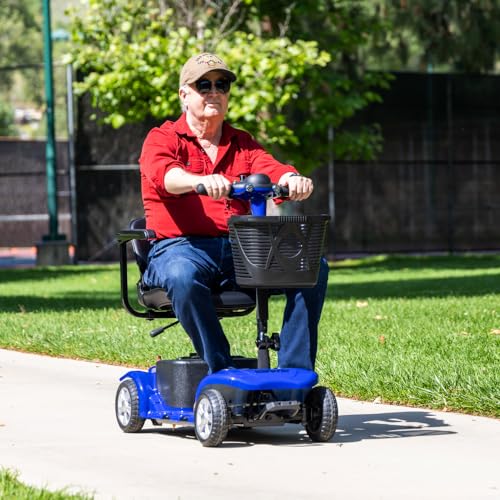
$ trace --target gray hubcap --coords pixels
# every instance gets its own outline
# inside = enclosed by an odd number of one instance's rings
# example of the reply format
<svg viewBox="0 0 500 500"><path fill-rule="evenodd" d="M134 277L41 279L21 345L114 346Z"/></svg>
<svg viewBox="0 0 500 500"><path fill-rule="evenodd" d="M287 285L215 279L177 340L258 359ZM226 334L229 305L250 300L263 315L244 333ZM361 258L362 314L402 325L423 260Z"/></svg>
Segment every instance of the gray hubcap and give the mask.
<svg viewBox="0 0 500 500"><path fill-rule="evenodd" d="M117 415L118 419L123 426L125 426L129 424L131 417L131 412L132 408L130 392L125 386L120 391L118 395L117 402Z"/></svg>
<svg viewBox="0 0 500 500"><path fill-rule="evenodd" d="M207 397L202 397L198 405L196 415L196 425L197 431L200 437L204 440L208 439L211 433L213 426L213 411L212 406L210 402Z"/></svg>

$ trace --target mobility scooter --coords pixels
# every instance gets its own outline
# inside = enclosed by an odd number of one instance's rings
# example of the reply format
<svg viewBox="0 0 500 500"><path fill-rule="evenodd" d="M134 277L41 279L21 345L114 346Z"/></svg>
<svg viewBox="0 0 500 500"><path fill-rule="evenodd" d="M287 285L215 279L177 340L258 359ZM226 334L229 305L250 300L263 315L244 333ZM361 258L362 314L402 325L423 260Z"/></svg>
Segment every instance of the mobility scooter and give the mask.
<svg viewBox="0 0 500 500"><path fill-rule="evenodd" d="M129 371L121 377L115 400L115 408L118 425L125 433L139 432L148 418L155 425L169 424L194 426L196 436L203 446L214 447L222 443L230 429L282 425L288 423L303 425L312 441L321 442L329 441L335 433L338 416L337 402L331 390L317 385L318 377L314 371L295 368L270 368L269 349L279 350L279 334L267 332L269 296L277 289L312 286L316 284L329 220L329 216L266 216L266 201L271 198L286 197L287 189L271 183L269 177L263 174L254 174L232 185L231 197L249 200L253 215L230 217L229 224L238 291L213 291L212 298L219 317L247 315L256 309L257 329L257 358L233 357L233 367L210 374L204 361L193 355L173 360L160 360L146 371L138 370ZM138 302L145 310L139 310L131 305L128 294L127 261L127 243L131 243L141 276L145 270L150 241L155 238L154 231L146 228L144 219L137 219L131 222L130 229L119 232L121 287L122 302L126 310L134 316L149 319L176 317L164 289L148 289L140 278L137 284ZM178 321L150 332L153 338ZM204 186L200 185L197 192L204 195Z"/></svg>

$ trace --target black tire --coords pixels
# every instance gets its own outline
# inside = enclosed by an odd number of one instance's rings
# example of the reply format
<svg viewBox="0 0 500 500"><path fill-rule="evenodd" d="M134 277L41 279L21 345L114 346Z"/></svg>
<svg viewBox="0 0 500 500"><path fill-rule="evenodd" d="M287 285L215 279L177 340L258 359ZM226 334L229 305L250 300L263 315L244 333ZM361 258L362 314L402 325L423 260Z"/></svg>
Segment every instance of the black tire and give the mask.
<svg viewBox="0 0 500 500"><path fill-rule="evenodd" d="M144 424L145 420L139 416L139 399L136 385L132 379L124 379L117 390L115 401L115 413L118 424L123 431L127 433L134 433L140 431Z"/></svg>
<svg viewBox="0 0 500 500"><path fill-rule="evenodd" d="M218 390L211 389L202 392L195 405L195 432L198 439L204 447L216 447L224 440L227 435L229 427L228 412L227 405L223 396Z"/></svg>
<svg viewBox="0 0 500 500"><path fill-rule="evenodd" d="M330 440L334 434L336 429L338 417L338 409L336 399L334 395L330 389L319 386L313 388L308 395L306 399L306 429L307 433L311 439L316 442L326 442Z"/></svg>

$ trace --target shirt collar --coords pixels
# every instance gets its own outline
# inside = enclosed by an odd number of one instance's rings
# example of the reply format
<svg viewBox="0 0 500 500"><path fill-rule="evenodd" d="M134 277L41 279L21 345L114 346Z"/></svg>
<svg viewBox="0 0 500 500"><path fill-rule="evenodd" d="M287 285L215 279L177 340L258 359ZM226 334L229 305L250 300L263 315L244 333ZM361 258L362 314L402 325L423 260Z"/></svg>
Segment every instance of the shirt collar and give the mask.
<svg viewBox="0 0 500 500"><path fill-rule="evenodd" d="M196 137L192 131L189 127L187 123L186 117L186 113L182 113L178 120L174 122L174 131L179 135L183 135L189 137ZM237 130L225 121L223 123L222 134L220 144L225 144L230 142L232 138L237 135Z"/></svg>

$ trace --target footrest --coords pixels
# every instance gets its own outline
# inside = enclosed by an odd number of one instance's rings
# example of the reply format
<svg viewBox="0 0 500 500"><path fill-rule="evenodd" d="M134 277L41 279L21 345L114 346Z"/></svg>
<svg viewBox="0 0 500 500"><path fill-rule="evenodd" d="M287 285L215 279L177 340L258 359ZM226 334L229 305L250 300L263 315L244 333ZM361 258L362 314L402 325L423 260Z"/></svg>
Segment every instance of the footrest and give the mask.
<svg viewBox="0 0 500 500"><path fill-rule="evenodd" d="M286 412L288 418L292 418L298 414L301 409L301 403L298 401L274 401L266 404L263 412L259 415L259 419L265 419L266 415L279 413Z"/></svg>

